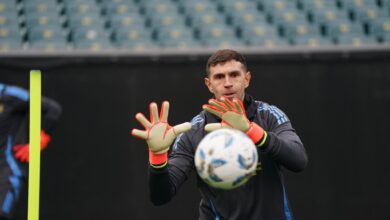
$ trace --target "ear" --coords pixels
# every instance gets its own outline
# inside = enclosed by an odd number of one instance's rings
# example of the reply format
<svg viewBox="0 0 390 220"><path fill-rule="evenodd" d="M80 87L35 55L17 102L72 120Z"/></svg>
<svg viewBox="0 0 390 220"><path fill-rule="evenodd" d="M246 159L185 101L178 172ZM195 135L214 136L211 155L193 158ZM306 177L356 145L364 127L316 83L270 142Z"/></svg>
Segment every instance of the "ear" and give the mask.
<svg viewBox="0 0 390 220"><path fill-rule="evenodd" d="M245 88L247 88L249 86L251 78L251 74L249 71L245 73Z"/></svg>
<svg viewBox="0 0 390 220"><path fill-rule="evenodd" d="M213 93L213 91L210 80L207 76L205 79L204 77L204 82L207 88L208 88L211 93Z"/></svg>

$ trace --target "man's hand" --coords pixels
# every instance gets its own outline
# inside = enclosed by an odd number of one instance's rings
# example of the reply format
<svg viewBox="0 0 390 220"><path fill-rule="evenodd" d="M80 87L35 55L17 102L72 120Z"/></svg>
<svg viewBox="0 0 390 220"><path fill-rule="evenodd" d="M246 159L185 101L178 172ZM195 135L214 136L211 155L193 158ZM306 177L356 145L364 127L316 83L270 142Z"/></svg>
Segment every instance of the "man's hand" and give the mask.
<svg viewBox="0 0 390 220"><path fill-rule="evenodd" d="M210 123L205 126L205 130L209 132L218 129L222 127L228 127L237 129L245 133L250 127L250 122L247 118L245 114L245 110L240 100L235 98L232 101L225 97L221 97L221 101L214 99L209 99L209 105L203 105L203 109L208 112L217 116L222 119L222 123Z"/></svg>
<svg viewBox="0 0 390 220"><path fill-rule="evenodd" d="M19 144L21 145L16 145L12 148L14 152L15 158L16 158L21 162L28 163L29 161L29 144ZM51 137L46 133L42 130L41 131L41 137L40 146L41 150L45 149L50 141L51 139Z"/></svg>
<svg viewBox="0 0 390 220"><path fill-rule="evenodd" d="M255 123L249 121L245 113L245 109L241 100L234 98L232 101L225 97L221 97L221 100L219 101L215 99L210 99L207 105L203 105L203 109L208 112L217 116L222 119L222 123L210 123L205 126L205 130L208 132L221 128L225 127L237 129L247 134L252 140L257 145L264 136L264 140L259 144L264 143L266 137L266 133L260 126Z"/></svg>
<svg viewBox="0 0 390 220"><path fill-rule="evenodd" d="M146 140L148 146L152 154L162 154L168 151L170 146L174 140L179 134L189 130L191 128L191 124L188 122L177 125L173 127L170 126L167 121L169 108L169 102L165 101L162 104L160 115L158 115L158 108L156 103L152 102L150 105L150 121L141 113L136 113L136 119L144 126L145 130L133 129L131 133L134 136Z"/></svg>

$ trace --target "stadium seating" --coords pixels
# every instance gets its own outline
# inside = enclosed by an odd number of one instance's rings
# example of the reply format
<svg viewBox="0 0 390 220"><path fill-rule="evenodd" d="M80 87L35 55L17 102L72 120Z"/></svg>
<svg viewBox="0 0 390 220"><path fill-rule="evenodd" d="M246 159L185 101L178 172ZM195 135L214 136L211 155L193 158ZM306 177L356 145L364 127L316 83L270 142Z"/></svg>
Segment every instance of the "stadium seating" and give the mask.
<svg viewBox="0 0 390 220"><path fill-rule="evenodd" d="M309 36L304 36L293 38L291 39L291 43L294 45L302 46L315 47L324 46L333 44L333 42L331 39L320 36L314 36L307 35Z"/></svg>
<svg viewBox="0 0 390 220"><path fill-rule="evenodd" d="M266 23L260 23L260 24L248 26L243 26L238 30L240 30L239 35L248 45L255 46L261 46L265 44L267 42L275 42L272 40L277 39L278 44L279 43L283 42L282 41L279 36L278 31L272 26Z"/></svg>
<svg viewBox="0 0 390 220"><path fill-rule="evenodd" d="M336 45L363 45L388 44L390 37L390 0L224 0L200 0L196 1L178 0L9 0L0 2L0 52L15 49L38 49L51 50L67 48L74 49L98 50L108 48L141 50L151 48L182 48L238 46L267 46L271 47L301 45L311 46Z"/></svg>
<svg viewBox="0 0 390 220"><path fill-rule="evenodd" d="M375 37L381 42L389 42L389 41L385 39L389 39L390 33L390 18L388 17L383 17L385 18L381 18L374 20L369 21L368 26L368 32L370 36L374 36Z"/></svg>
<svg viewBox="0 0 390 220"><path fill-rule="evenodd" d="M14 1L2 1L0 4L0 52L9 50L13 49L17 49L22 47L23 39L23 32L20 28L20 17L18 16L19 12L17 5Z"/></svg>
<svg viewBox="0 0 390 220"><path fill-rule="evenodd" d="M299 8L304 11L309 12L314 10L318 11L328 9L333 9L337 8L337 4L336 0L299 0L297 4L298 8Z"/></svg>

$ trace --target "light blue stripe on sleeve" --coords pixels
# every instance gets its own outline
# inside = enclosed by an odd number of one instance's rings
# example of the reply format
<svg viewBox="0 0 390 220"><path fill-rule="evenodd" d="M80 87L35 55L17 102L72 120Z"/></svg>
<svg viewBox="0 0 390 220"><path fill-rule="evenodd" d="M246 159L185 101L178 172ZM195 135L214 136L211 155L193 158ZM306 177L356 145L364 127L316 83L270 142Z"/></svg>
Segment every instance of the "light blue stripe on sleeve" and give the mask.
<svg viewBox="0 0 390 220"><path fill-rule="evenodd" d="M258 107L258 112L265 111L269 111L276 119L278 124L281 124L287 122L288 120L287 116L279 109L275 106L269 105L265 103L261 103Z"/></svg>
<svg viewBox="0 0 390 220"><path fill-rule="evenodd" d="M177 148L178 142L179 142L181 138L184 133L182 133L178 136L177 137L174 143L173 148L174 152Z"/></svg>
<svg viewBox="0 0 390 220"><path fill-rule="evenodd" d="M274 106L270 106L269 109L270 112L276 116L278 123L279 124L281 124L287 121L284 113L281 112L278 108Z"/></svg>
<svg viewBox="0 0 390 220"><path fill-rule="evenodd" d="M220 220L220 218L211 200L209 200L212 210L215 215L215 220Z"/></svg>
<svg viewBox="0 0 390 220"><path fill-rule="evenodd" d="M8 215L9 214L11 210L11 206L14 201L14 197L13 194L9 191L8 191L4 200L4 202L2 208L2 212Z"/></svg>
<svg viewBox="0 0 390 220"><path fill-rule="evenodd" d="M194 125L202 122L205 120L199 115L195 116L191 121L191 124Z"/></svg>
<svg viewBox="0 0 390 220"><path fill-rule="evenodd" d="M284 211L286 219L287 220L292 220L291 212L288 206L287 198L286 193L283 185L283 193L284 207Z"/></svg>
<svg viewBox="0 0 390 220"><path fill-rule="evenodd" d="M28 101L29 99L29 93L25 90L21 88L14 86L7 86L5 91L5 95L8 95L16 97L24 101Z"/></svg>
<svg viewBox="0 0 390 220"><path fill-rule="evenodd" d="M20 183L18 178L22 177L22 172L18 165L16 160L15 159L12 154L12 139L9 135L7 143L6 156L6 160L10 167L13 173L13 174L10 179L11 182L14 187L17 196L19 196L20 190Z"/></svg>
<svg viewBox="0 0 390 220"><path fill-rule="evenodd" d="M22 176L22 172L18 165L16 160L15 159L12 154L12 140L11 136L8 136L7 144L6 149L5 156L6 154L6 160L12 172L12 175L8 178L11 183L15 197L10 190L9 192L8 192L5 199L2 209L4 213L9 213L12 204L15 199L19 198L21 190L21 186L20 179Z"/></svg>

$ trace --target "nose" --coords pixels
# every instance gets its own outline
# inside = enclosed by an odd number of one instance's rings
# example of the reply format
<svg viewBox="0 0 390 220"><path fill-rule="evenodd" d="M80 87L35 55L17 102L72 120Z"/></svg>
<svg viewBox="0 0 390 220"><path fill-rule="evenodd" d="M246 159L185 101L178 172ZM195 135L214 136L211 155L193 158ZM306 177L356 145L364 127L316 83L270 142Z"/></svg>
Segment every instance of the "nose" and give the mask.
<svg viewBox="0 0 390 220"><path fill-rule="evenodd" d="M225 87L231 87L232 86L232 82L230 77L227 76L225 79L224 84Z"/></svg>

